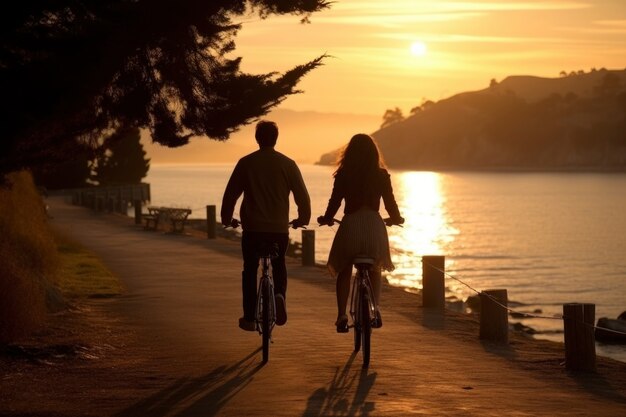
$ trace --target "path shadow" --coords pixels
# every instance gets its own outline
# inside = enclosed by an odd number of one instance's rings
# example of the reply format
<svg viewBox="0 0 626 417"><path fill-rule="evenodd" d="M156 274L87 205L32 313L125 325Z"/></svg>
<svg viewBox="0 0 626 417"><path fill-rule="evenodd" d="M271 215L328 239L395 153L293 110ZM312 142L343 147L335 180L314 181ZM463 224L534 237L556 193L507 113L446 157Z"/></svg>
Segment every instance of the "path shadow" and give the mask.
<svg viewBox="0 0 626 417"><path fill-rule="evenodd" d="M180 417L191 416L214 416L218 414L222 407L226 404L251 382L255 373L263 367L263 363L258 363L254 358L262 348L258 348L238 362L230 366L220 366L206 375L193 378L181 378L169 386L116 414L115 417L161 417L167 415Z"/></svg>
<svg viewBox="0 0 626 417"><path fill-rule="evenodd" d="M445 329L445 311L443 310L431 308L422 308L422 324L423 326L432 330L441 330Z"/></svg>
<svg viewBox="0 0 626 417"><path fill-rule="evenodd" d="M606 400L618 402L626 405L626 393L622 392L609 380L605 376L595 372L578 372L568 371L568 373L583 389L597 396L604 398Z"/></svg>
<svg viewBox="0 0 626 417"><path fill-rule="evenodd" d="M486 340L479 339L479 342L485 351L496 355L500 356L509 360L514 360L519 356L513 346L508 343L503 343Z"/></svg>
<svg viewBox="0 0 626 417"><path fill-rule="evenodd" d="M357 354L354 351L343 368L337 367L334 375L329 385L318 389L307 399L307 407L302 417L339 416L369 416L371 412L375 409L375 401L367 401L369 393L374 385L377 375L376 373L368 374L368 369L361 366L359 372L351 371L352 365Z"/></svg>

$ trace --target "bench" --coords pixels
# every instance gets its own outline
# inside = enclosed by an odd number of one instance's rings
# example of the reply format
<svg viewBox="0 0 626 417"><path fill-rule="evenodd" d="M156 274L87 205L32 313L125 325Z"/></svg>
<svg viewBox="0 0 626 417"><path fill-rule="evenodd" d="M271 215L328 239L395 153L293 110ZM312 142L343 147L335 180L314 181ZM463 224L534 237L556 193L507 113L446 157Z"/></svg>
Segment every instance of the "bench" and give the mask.
<svg viewBox="0 0 626 417"><path fill-rule="evenodd" d="M188 209L168 208L167 211L167 217L171 223L172 231L175 232L182 233L184 229L185 224L188 217L192 211Z"/></svg>
<svg viewBox="0 0 626 417"><path fill-rule="evenodd" d="M165 221L169 221L171 225L171 232L182 233L188 217L192 211L191 209L164 207L148 206L148 214L143 215L142 217L145 222L145 228L156 230L161 218Z"/></svg>
<svg viewBox="0 0 626 417"><path fill-rule="evenodd" d="M159 208L150 206L146 209L148 209L148 214L142 215L142 218L145 222L145 226L144 224L145 229L157 230L160 217Z"/></svg>

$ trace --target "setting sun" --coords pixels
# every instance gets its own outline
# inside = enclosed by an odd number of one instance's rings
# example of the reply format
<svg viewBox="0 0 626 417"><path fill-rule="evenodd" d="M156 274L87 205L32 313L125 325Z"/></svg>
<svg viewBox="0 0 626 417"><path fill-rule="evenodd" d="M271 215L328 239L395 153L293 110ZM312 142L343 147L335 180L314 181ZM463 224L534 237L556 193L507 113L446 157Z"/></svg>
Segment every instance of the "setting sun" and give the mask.
<svg viewBox="0 0 626 417"><path fill-rule="evenodd" d="M412 43L410 47L411 54L415 56L423 56L426 54L427 48L425 44L422 42L419 41Z"/></svg>

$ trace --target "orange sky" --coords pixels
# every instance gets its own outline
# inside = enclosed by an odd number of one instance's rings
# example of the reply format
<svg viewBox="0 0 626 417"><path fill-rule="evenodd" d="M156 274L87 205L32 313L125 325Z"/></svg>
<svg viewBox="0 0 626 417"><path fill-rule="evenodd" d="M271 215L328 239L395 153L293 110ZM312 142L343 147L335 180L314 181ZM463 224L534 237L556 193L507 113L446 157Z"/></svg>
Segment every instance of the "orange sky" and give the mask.
<svg viewBox="0 0 626 417"><path fill-rule="evenodd" d="M332 55L321 68L308 75L299 86L306 92L288 99L281 106L288 109L346 113L363 113L381 116L387 108L399 107L407 114L412 107L421 103L424 98L436 101L459 92L486 88L493 77L499 81L507 75L536 75L557 78L560 71L589 70L593 67L615 69L626 67L626 0L465 1L380 0L376 1L338 0L329 10L312 15L310 24L300 24L297 16L273 17L261 21L257 16L242 19L243 27L237 38L237 54L244 57L242 70L253 73L285 70L325 53Z"/></svg>

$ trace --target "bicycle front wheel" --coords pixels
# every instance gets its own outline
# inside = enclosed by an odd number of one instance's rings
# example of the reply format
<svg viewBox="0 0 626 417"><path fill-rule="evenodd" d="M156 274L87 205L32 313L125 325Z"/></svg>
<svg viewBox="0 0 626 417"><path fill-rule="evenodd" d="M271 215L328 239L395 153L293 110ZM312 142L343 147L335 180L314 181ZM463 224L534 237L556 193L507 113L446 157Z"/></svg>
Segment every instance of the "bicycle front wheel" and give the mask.
<svg viewBox="0 0 626 417"><path fill-rule="evenodd" d="M368 294L364 292L361 299L361 330L362 336L363 358L363 362L364 366L368 366L370 361L370 352L371 334L372 330L371 323L372 318L370 313L370 300Z"/></svg>
<svg viewBox="0 0 626 417"><path fill-rule="evenodd" d="M264 279L261 290L262 302L262 348L263 362L266 363L269 359L269 347L271 339L271 322L273 303L272 304L271 290L269 280Z"/></svg>

